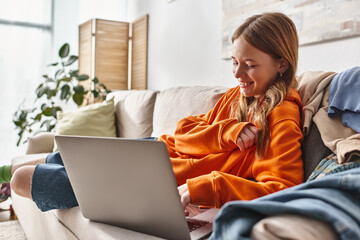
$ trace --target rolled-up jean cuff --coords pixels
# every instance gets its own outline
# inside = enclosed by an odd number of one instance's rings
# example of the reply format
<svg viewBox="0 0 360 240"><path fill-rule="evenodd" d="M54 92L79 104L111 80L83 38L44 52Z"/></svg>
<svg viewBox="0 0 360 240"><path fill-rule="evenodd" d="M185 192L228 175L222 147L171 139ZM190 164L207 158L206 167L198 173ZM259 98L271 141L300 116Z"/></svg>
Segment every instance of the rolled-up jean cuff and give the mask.
<svg viewBox="0 0 360 240"><path fill-rule="evenodd" d="M60 209L69 208L79 206L75 196L69 180L64 166L58 164L50 163L45 164L38 164L35 168L32 180L31 194L33 200L41 211L47 211L53 209Z"/></svg>
<svg viewBox="0 0 360 240"><path fill-rule="evenodd" d="M62 165L64 165L61 157L60 152L56 151L58 152L49 153L46 158L45 162L48 163L52 163Z"/></svg>

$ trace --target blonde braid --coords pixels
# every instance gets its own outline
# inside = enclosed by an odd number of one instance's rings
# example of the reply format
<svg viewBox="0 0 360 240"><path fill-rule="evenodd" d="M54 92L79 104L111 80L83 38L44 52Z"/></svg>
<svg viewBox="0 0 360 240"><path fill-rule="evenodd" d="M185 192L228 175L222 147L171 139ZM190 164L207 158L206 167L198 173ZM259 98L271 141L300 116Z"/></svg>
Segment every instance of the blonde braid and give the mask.
<svg viewBox="0 0 360 240"><path fill-rule="evenodd" d="M286 84L283 80L279 79L273 83L265 93L265 99L261 102L256 101L256 107L254 108L253 115L251 122L256 123L261 130L258 137L258 141L256 151L256 158L263 158L267 151L270 140L271 135L269 127L267 118L270 112L284 100L287 94L288 90Z"/></svg>
<svg viewBox="0 0 360 240"><path fill-rule="evenodd" d="M247 97L240 95L239 99L233 102L230 112L230 117L237 119L240 122L251 122L257 125L261 130L259 134L258 139L256 151L256 158L263 158L267 151L271 136L270 131L268 124L267 118L270 112L284 100L288 92L288 88L285 83L282 79L278 79L273 83L265 93L262 101L253 97ZM251 117L248 120L248 114L251 113Z"/></svg>

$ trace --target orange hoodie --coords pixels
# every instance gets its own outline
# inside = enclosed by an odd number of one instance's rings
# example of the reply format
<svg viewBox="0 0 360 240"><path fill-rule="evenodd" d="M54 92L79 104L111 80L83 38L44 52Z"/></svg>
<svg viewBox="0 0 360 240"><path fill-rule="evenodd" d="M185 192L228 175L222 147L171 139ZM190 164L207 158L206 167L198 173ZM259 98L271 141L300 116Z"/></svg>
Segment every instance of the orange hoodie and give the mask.
<svg viewBox="0 0 360 240"><path fill-rule="evenodd" d="M238 136L245 126L253 123L245 122L240 123L235 119L229 118L230 107L232 102L239 97L240 90L239 86L229 90L206 115L190 116L179 121L176 128L174 136L164 135L158 139L166 143L178 185L187 183L192 203L205 206L220 207L227 202L233 200L248 200L256 198L299 184L303 181L303 165L300 146L302 139L302 133L300 127L300 119L301 101L297 90L292 90L284 102L271 111L268 117L268 122L271 134L269 146L264 159L255 159L256 146L241 152L236 144Z"/></svg>

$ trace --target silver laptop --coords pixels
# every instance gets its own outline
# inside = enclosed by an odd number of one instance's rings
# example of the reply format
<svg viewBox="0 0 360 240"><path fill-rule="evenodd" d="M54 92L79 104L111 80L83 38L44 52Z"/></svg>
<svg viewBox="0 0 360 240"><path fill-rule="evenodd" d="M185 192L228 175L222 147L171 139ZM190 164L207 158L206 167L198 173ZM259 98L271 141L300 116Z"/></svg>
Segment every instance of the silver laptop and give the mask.
<svg viewBox="0 0 360 240"><path fill-rule="evenodd" d="M83 216L91 220L109 224L168 239L200 239L209 235L212 230L212 221L217 213L218 209L210 209L196 216L192 219L187 219L184 213L167 149L165 144L159 141L120 139L120 138L83 137L77 136L60 136L54 136ZM201 227L189 232L189 223L202 219L202 222L194 224Z"/></svg>

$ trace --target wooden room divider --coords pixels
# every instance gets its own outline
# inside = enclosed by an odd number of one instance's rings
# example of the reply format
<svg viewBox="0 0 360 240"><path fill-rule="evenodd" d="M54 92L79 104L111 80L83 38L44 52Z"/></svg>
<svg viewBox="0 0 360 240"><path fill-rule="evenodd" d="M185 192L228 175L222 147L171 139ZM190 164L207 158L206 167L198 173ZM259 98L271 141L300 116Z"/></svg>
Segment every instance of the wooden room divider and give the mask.
<svg viewBox="0 0 360 240"><path fill-rule="evenodd" d="M148 51L148 14L131 23L98 19L92 19L84 23L79 26L79 73L88 75L92 78L97 77L101 83L105 84L109 90L138 89L147 89L147 73ZM90 89L90 80L83 83L84 87Z"/></svg>

